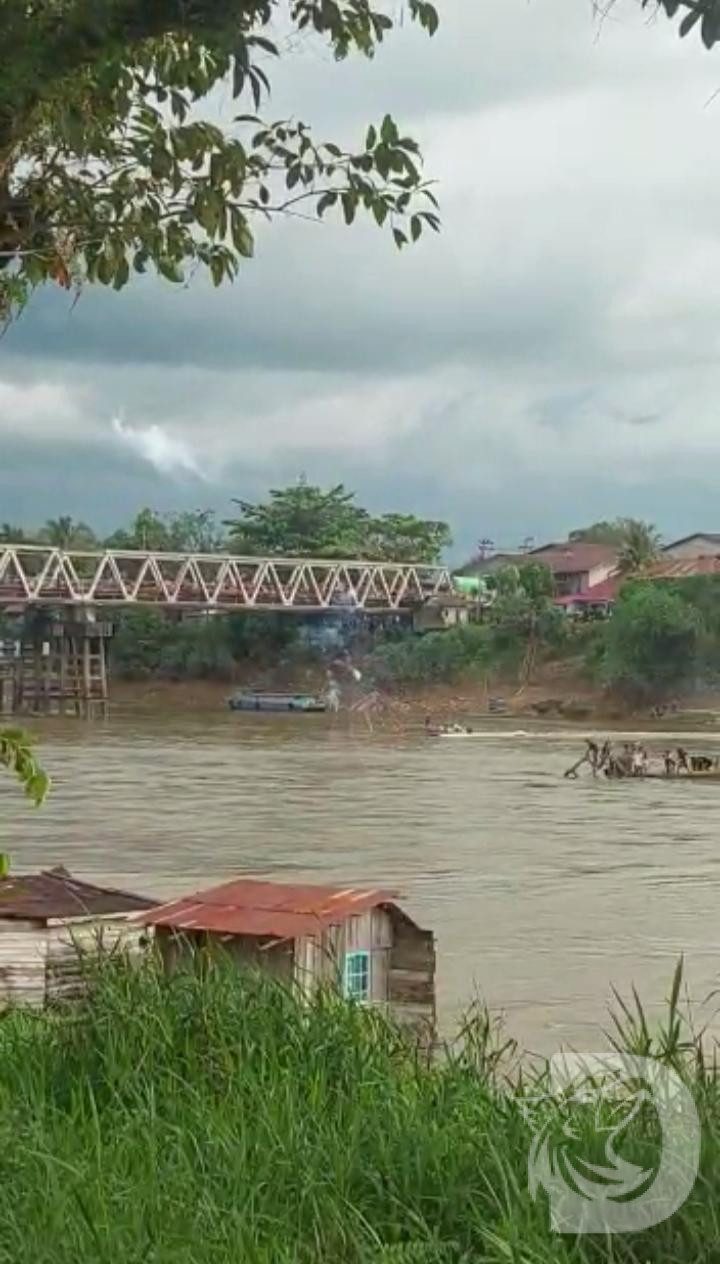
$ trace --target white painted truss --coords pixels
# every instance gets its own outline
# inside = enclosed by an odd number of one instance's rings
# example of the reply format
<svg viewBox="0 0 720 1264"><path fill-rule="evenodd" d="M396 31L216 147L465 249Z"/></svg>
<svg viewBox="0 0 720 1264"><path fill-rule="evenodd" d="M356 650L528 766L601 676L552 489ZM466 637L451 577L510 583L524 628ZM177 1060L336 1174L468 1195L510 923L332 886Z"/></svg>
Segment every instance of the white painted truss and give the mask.
<svg viewBox="0 0 720 1264"><path fill-rule="evenodd" d="M241 557L207 554L66 550L51 547L0 544L0 607L37 605L95 607L143 605L199 609L316 612L347 609L381 613L410 609L435 596L455 593L449 571L443 567L375 562Z"/></svg>

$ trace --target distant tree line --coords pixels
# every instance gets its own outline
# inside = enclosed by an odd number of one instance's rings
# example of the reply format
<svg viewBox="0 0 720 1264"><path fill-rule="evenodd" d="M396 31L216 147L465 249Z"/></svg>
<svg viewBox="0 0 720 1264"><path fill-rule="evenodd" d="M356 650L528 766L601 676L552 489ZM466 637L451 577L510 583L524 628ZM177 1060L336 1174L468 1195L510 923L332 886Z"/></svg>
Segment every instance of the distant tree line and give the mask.
<svg viewBox="0 0 720 1264"><path fill-rule="evenodd" d="M274 556L384 560L402 562L436 563L453 541L446 522L420 518L412 514L392 512L376 516L356 503L356 495L340 484L325 490L302 479L285 489L271 489L267 500L257 503L237 499L238 515L221 523L212 509L161 514L152 508L141 509L130 523L104 537L85 522L66 516L50 519L35 531L7 522L0 523L0 542L48 544L59 548L80 550L100 547L157 551L216 553L230 551L251 556Z"/></svg>

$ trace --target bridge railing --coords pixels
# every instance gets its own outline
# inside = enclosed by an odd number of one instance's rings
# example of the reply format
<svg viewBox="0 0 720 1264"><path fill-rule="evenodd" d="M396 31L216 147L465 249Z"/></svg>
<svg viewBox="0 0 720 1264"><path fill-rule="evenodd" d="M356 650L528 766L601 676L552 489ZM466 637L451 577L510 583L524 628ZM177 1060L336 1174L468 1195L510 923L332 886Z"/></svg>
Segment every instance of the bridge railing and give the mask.
<svg viewBox="0 0 720 1264"><path fill-rule="evenodd" d="M455 594L451 576L446 567L352 559L265 558L207 553L70 549L9 543L0 545L0 606L97 606L149 605L201 609L235 609L287 611L362 610L379 612L411 609L432 597Z"/></svg>

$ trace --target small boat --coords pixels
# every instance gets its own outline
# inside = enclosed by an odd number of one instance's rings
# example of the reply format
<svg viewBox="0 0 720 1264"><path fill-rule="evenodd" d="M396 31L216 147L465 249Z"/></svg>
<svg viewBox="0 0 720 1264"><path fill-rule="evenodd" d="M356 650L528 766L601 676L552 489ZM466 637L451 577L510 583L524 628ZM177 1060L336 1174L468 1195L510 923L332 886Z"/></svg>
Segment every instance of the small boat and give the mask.
<svg viewBox="0 0 720 1264"><path fill-rule="evenodd" d="M326 702L321 698L313 695L249 690L239 692L228 698L228 705L232 711L317 713L327 711Z"/></svg>

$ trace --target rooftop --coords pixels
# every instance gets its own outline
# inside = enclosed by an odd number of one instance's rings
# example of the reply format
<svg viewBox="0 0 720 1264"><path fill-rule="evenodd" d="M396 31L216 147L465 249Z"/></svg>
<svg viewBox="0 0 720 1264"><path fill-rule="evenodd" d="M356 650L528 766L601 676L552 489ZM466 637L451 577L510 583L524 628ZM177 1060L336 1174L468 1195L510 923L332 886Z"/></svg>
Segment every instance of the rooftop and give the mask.
<svg viewBox="0 0 720 1264"><path fill-rule="evenodd" d="M641 578L656 580L670 580L687 578L704 575L720 575L720 556L704 556L675 559L671 557L658 561L642 572Z"/></svg>
<svg viewBox="0 0 720 1264"><path fill-rule="evenodd" d="M621 583L624 582L624 576L613 576L578 593L566 595L555 599L555 606L589 605L610 603L616 600Z"/></svg>
<svg viewBox="0 0 720 1264"><path fill-rule="evenodd" d="M150 899L126 892L87 883L73 877L62 866L35 874L13 875L0 879L0 919L33 920L63 919L142 911L152 907L155 902Z"/></svg>
<svg viewBox="0 0 720 1264"><path fill-rule="evenodd" d="M617 547L602 544L579 542L575 543L566 541L550 544L534 550L525 557L525 561L547 565L554 574L586 573L596 567L606 566L615 567L618 557Z"/></svg>
<svg viewBox="0 0 720 1264"><path fill-rule="evenodd" d="M293 885L246 879L238 879L168 902L145 913L140 920L145 924L180 931L204 931L222 934L237 934L292 939L308 934L379 906L393 903L397 893L381 889L345 888L311 885Z"/></svg>
<svg viewBox="0 0 720 1264"><path fill-rule="evenodd" d="M720 549L720 533L699 531L690 534L673 541L663 546L663 552L667 552L677 547L697 539L707 540L717 544Z"/></svg>

